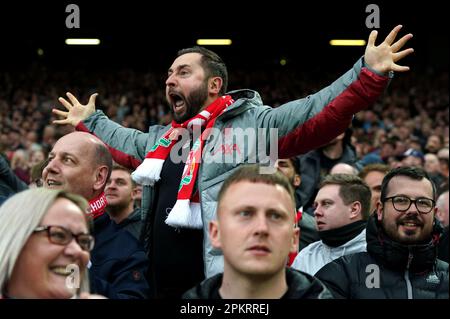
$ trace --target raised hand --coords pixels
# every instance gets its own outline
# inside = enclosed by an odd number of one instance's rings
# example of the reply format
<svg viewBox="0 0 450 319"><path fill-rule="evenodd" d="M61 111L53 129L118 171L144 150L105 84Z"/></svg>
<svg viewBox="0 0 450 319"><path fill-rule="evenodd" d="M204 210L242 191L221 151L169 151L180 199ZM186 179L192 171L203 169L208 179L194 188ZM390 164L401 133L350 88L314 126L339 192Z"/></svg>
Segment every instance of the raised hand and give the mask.
<svg viewBox="0 0 450 319"><path fill-rule="evenodd" d="M59 125L69 124L75 126L81 121L85 119L95 112L95 101L98 94L96 93L92 94L87 105L83 105L78 101L76 97L69 92L65 93L70 101L70 102L65 99L61 97L58 99L62 105L66 108L67 111L63 111L56 109L52 109L52 112L62 117L63 119L53 121L54 124L61 124Z"/></svg>
<svg viewBox="0 0 450 319"><path fill-rule="evenodd" d="M395 63L415 51L411 48L400 51L400 49L414 36L410 33L404 36L394 43L394 41L398 33L403 26L399 25L394 28L380 45L375 46L375 42L377 37L377 31L372 31L369 36L365 52L364 58L367 65L374 70L381 73L386 73L390 71L400 72L409 71L409 66L401 66Z"/></svg>

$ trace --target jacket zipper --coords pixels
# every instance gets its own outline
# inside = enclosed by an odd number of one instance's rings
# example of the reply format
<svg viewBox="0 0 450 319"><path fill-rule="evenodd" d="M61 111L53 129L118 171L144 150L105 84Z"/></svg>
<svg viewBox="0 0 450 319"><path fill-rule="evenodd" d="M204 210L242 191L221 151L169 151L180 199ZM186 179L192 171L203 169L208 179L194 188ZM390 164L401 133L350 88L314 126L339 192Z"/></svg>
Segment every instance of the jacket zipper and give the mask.
<svg viewBox="0 0 450 319"><path fill-rule="evenodd" d="M413 258L413 255L411 251L409 251L408 260L405 273L404 276L406 282L407 290L407 298L409 299L413 299L412 289L412 285L409 276L409 270L411 262Z"/></svg>

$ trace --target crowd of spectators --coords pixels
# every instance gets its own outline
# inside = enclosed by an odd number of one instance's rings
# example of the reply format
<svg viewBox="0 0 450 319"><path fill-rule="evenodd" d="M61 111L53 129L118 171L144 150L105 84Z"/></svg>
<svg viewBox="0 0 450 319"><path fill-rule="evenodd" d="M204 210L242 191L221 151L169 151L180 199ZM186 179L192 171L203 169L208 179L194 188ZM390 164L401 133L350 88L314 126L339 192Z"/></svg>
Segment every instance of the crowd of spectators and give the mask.
<svg viewBox="0 0 450 319"><path fill-rule="evenodd" d="M86 102L93 92L100 93L96 105L112 119L123 126L145 131L149 125L169 123L172 119L165 100L164 83L166 74L153 70L144 71L131 69L88 71L82 69L68 72L49 69L43 66L34 66L26 72L0 72L0 153L7 157L16 175L26 183L31 182L31 168L47 157L48 151L59 137L74 130L70 127L58 127L51 124L55 116L50 112L53 107L62 108L56 99L69 90ZM355 148L358 159L364 162L367 155L378 151L383 161L393 167L404 165L417 165L425 167L430 174L437 175L440 183L448 181L449 113L448 72L426 70L397 76L384 95L370 109L358 113L353 120L351 142ZM229 90L242 87L258 90L265 104L276 107L284 102L314 93L337 77L338 73L303 72L297 69L278 68L269 70L235 70L230 78Z"/></svg>

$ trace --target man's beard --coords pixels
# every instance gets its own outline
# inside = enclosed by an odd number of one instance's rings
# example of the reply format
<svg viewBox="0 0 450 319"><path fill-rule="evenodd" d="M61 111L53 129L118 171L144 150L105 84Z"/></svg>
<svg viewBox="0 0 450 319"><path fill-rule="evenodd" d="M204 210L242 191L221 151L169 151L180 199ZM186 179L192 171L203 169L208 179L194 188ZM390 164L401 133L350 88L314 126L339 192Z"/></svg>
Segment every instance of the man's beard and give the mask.
<svg viewBox="0 0 450 319"><path fill-rule="evenodd" d="M423 229L427 227L419 219L412 216L410 218L406 217L401 220L398 220L394 225L386 223L384 216L384 211L383 214L382 225L385 233L393 240L397 242L405 245L420 244L428 242L431 238L431 231L428 232ZM419 224L419 229L414 232L410 232L406 231L405 234L408 236L401 236L399 229L401 222L411 221ZM417 237L417 232L419 233Z"/></svg>
<svg viewBox="0 0 450 319"><path fill-rule="evenodd" d="M207 82L205 81L199 88L191 92L187 97L183 96L185 107L185 113L181 115L177 115L174 111L173 105L170 109L172 116L175 122L180 124L188 120L197 115L208 97Z"/></svg>

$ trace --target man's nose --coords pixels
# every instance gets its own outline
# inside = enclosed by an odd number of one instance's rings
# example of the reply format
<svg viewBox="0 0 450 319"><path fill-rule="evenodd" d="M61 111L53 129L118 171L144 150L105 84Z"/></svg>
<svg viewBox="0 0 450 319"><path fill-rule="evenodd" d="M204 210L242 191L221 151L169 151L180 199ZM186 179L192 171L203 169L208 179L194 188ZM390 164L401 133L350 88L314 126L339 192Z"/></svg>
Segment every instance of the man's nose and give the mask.
<svg viewBox="0 0 450 319"><path fill-rule="evenodd" d="M174 74L171 74L171 76L170 74L166 80L166 86L172 87L175 86L176 83Z"/></svg>
<svg viewBox="0 0 450 319"><path fill-rule="evenodd" d="M266 235L268 232L268 222L266 216L262 215L261 216L257 216L255 222L256 223L255 228L255 235Z"/></svg>
<svg viewBox="0 0 450 319"><path fill-rule="evenodd" d="M43 171L43 176L50 172L54 174L58 172L58 166L57 161L56 159L53 159L49 160Z"/></svg>
<svg viewBox="0 0 450 319"><path fill-rule="evenodd" d="M315 217L322 216L322 212L320 208L318 207L320 206L317 206L314 211L314 215Z"/></svg>

